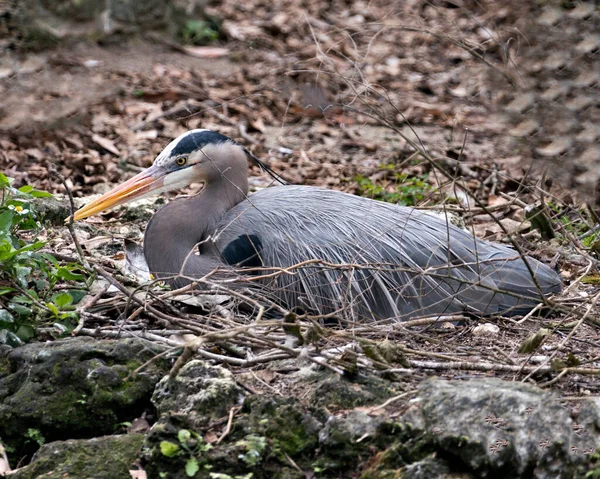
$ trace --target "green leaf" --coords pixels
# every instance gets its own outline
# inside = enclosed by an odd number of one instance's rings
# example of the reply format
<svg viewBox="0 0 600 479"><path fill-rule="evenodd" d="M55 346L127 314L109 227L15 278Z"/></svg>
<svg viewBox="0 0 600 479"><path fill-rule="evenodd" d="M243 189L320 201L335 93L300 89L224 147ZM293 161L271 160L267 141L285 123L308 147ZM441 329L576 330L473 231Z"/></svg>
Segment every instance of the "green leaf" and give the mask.
<svg viewBox="0 0 600 479"><path fill-rule="evenodd" d="M14 323L14 318L12 314L8 311L5 309L0 309L0 322L9 323Z"/></svg>
<svg viewBox="0 0 600 479"><path fill-rule="evenodd" d="M80 274L74 273L70 271L65 267L59 267L57 270L56 275L59 279L68 280L80 280L78 281L84 280L84 276Z"/></svg>
<svg viewBox="0 0 600 479"><path fill-rule="evenodd" d="M183 429L178 432L178 439L180 443L186 443L190 440L191 436L191 434L189 430Z"/></svg>
<svg viewBox="0 0 600 479"><path fill-rule="evenodd" d="M24 324L20 326L16 332L16 334L22 341L27 342L34 338L36 334L35 335L35 330L32 326L25 324Z"/></svg>
<svg viewBox="0 0 600 479"><path fill-rule="evenodd" d="M68 311L59 315L59 319L64 320L78 320L79 316L77 312L73 311ZM65 327L71 327L67 324L65 324Z"/></svg>
<svg viewBox="0 0 600 479"><path fill-rule="evenodd" d="M59 311L56 305L50 302L47 302L46 305L51 312L56 316L58 316L60 312Z"/></svg>
<svg viewBox="0 0 600 479"><path fill-rule="evenodd" d="M38 190L34 190L32 191L31 191L30 195L35 198L52 198L53 196L51 193L43 191Z"/></svg>
<svg viewBox="0 0 600 479"><path fill-rule="evenodd" d="M28 284L27 276L32 273L31 272L31 268L29 267L21 266L18 266L14 267L14 274L16 278L19 282L24 288L27 288Z"/></svg>
<svg viewBox="0 0 600 479"><path fill-rule="evenodd" d="M185 469L187 477L194 477L199 470L199 465L197 459L194 457L190 457L186 463Z"/></svg>
<svg viewBox="0 0 600 479"><path fill-rule="evenodd" d="M14 288L6 287L2 288L0 288L0 296L10 293L15 291Z"/></svg>
<svg viewBox="0 0 600 479"><path fill-rule="evenodd" d="M72 304L73 300L72 296L69 293L65 292L61 292L63 293L59 293L52 296L52 301L54 304L60 308L63 308Z"/></svg>
<svg viewBox="0 0 600 479"><path fill-rule="evenodd" d="M72 299L72 303L70 303L74 305L77 304L84 298L88 291L76 289L69 289L68 292Z"/></svg>
<svg viewBox="0 0 600 479"><path fill-rule="evenodd" d="M8 235L12 226L14 214L13 211L7 209L0 214L0 235Z"/></svg>
<svg viewBox="0 0 600 479"><path fill-rule="evenodd" d="M54 256L48 253L41 253L39 256L52 264L56 267L58 268L59 263L58 262Z"/></svg>
<svg viewBox="0 0 600 479"><path fill-rule="evenodd" d="M0 344L5 344L11 347L15 348L24 345L23 341L14 333L5 329L0 329Z"/></svg>
<svg viewBox="0 0 600 479"><path fill-rule="evenodd" d="M32 299L24 295L16 295L11 299L11 303L29 304L33 303Z"/></svg>
<svg viewBox="0 0 600 479"><path fill-rule="evenodd" d="M15 251L15 254L20 254L25 252L37 250L43 247L46 243L47 242L41 241L37 241L33 243L32 243L21 248Z"/></svg>
<svg viewBox="0 0 600 479"><path fill-rule="evenodd" d="M30 185L25 185L18 189L19 192L27 194L33 191L34 187Z"/></svg>
<svg viewBox="0 0 600 479"><path fill-rule="evenodd" d="M36 290L32 288L28 289L30 290L27 290L28 295L35 299L35 300L39 300L39 296Z"/></svg>
<svg viewBox="0 0 600 479"><path fill-rule="evenodd" d="M162 454L167 457L173 457L179 454L180 453L180 449L179 445L173 443L168 441L162 441L160 444L160 449Z"/></svg>
<svg viewBox="0 0 600 479"><path fill-rule="evenodd" d="M31 308L18 304L13 303L9 303L9 309L10 309L15 313L20 316L22 316L27 317L32 316L33 312Z"/></svg>
<svg viewBox="0 0 600 479"><path fill-rule="evenodd" d="M11 179L6 176L2 173L0 173L0 188L5 188L9 187L12 181L11 180Z"/></svg>
<svg viewBox="0 0 600 479"><path fill-rule="evenodd" d="M16 251L10 242L10 241L6 240L2 241L0 239L0 260L1 262L5 262L9 260L15 256L16 255Z"/></svg>

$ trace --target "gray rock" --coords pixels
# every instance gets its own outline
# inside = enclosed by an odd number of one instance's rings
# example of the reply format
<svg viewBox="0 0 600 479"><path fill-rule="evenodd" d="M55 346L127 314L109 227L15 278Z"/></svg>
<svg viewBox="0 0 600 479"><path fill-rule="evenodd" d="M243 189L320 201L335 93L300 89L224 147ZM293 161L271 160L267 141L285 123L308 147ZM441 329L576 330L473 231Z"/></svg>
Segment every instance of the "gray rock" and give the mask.
<svg viewBox="0 0 600 479"><path fill-rule="evenodd" d="M464 381L447 381L434 379L422 384L418 398L420 422L432 439L436 448L446 457L453 457L481 477L509 477L562 478L576 477L577 468L583 465L587 459L584 451L593 451L600 443L599 408L597 403L587 405L581 416L581 422L586 430L586 435L574 433L572 419L554 395L535 387L516 382L508 382L496 379L488 379ZM415 415L413 410L409 417L413 420Z"/></svg>
<svg viewBox="0 0 600 479"><path fill-rule="evenodd" d="M467 474L459 476L451 474L449 469L445 462L434 457L428 457L424 459L413 463L406 466L403 471L402 479L415 479L448 478L455 477L455 478L462 477L473 477Z"/></svg>
<svg viewBox="0 0 600 479"><path fill-rule="evenodd" d="M66 477L82 479L110 479L131 477L128 471L134 469L133 465L143 444L144 436L140 434L129 434L125 435L107 436L86 440L78 440L58 441L42 446L28 466L20 469L11 477L15 479L27 479L35 477L43 477L49 479L61 479Z"/></svg>
<svg viewBox="0 0 600 479"><path fill-rule="evenodd" d="M98 341L91 338L72 338L64 340L44 343L31 343L17 349L0 349L0 433L2 441L16 450L18 454L30 454L38 447L31 438L32 430L41 440L50 441L60 439L90 437L113 433L119 423L139 417L150 405L150 398L155 385L168 370L169 366L165 361L154 361L138 375L132 375L133 371L163 350L153 345L151 349L142 342L129 339L114 341Z"/></svg>
<svg viewBox="0 0 600 479"><path fill-rule="evenodd" d="M219 366L212 366L203 361L193 360L183 366L174 379L167 375L157 385L152 398L153 403L161 415L169 413L185 415L187 420L194 425L206 424L210 419L216 419L227 415L231 407L241 402L243 396L241 388L237 386L230 372Z"/></svg>

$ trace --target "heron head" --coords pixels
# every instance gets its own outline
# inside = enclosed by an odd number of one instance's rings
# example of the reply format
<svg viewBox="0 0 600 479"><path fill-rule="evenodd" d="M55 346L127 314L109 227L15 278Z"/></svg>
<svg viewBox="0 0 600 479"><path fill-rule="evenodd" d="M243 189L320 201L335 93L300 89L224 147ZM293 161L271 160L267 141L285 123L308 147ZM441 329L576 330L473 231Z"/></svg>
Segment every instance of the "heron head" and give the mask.
<svg viewBox="0 0 600 479"><path fill-rule="evenodd" d="M78 210L72 218L77 221L99 213L110 208L134 200L182 188L196 182L207 182L221 174L227 167L225 163L228 159L237 158L246 161L245 149L226 136L209 130L197 129L186 132L174 140L158 155L152 166Z"/></svg>

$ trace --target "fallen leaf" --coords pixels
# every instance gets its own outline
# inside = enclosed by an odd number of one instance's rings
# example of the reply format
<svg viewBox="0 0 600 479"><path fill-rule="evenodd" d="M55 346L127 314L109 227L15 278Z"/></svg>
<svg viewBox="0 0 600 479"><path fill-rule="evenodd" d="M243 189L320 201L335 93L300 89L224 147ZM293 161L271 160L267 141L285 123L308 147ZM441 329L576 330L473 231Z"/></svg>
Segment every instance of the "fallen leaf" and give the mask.
<svg viewBox="0 0 600 479"><path fill-rule="evenodd" d="M130 427L128 429L128 433L143 433L147 432L150 428L150 424L149 423L145 418L141 417L133 420Z"/></svg>
<svg viewBox="0 0 600 479"><path fill-rule="evenodd" d="M218 47L196 46L187 46L183 47L182 51L189 55L197 58L210 59L219 58L223 57L228 56L229 52L227 48Z"/></svg>
<svg viewBox="0 0 600 479"><path fill-rule="evenodd" d="M106 138L100 136L96 134L92 134L92 139L95 143L107 151L117 156L121 156L119 151L112 141Z"/></svg>
<svg viewBox="0 0 600 479"><path fill-rule="evenodd" d="M266 383L269 384L275 379L277 375L278 374L271 370L260 370L254 372L255 376Z"/></svg>
<svg viewBox="0 0 600 479"><path fill-rule="evenodd" d="M41 161L45 156L39 149L33 148L32 148L25 150L25 152L29 156L39 161Z"/></svg>
<svg viewBox="0 0 600 479"><path fill-rule="evenodd" d="M547 157L559 156L564 153L570 148L572 144L572 139L565 137L561 138L558 138L548 145L542 148L536 148L536 152L541 155Z"/></svg>
<svg viewBox="0 0 600 479"><path fill-rule="evenodd" d="M488 206L493 207L504 205L509 203L509 200L501 196L491 195L490 195L488 199Z"/></svg>
<svg viewBox="0 0 600 479"><path fill-rule="evenodd" d="M529 337L522 341L517 352L520 354L529 354L537 350L545 340L552 332L548 329L544 328L540 328L535 334L529 336Z"/></svg>
<svg viewBox="0 0 600 479"><path fill-rule="evenodd" d="M114 237L110 236L102 235L104 236L97 236L85 241L81 241L81 245L85 247L85 248L89 250L93 250L103 245L112 241Z"/></svg>
<svg viewBox="0 0 600 479"><path fill-rule="evenodd" d="M208 444L216 443L218 441L218 437L216 433L213 431L208 431L204 436L204 441Z"/></svg>

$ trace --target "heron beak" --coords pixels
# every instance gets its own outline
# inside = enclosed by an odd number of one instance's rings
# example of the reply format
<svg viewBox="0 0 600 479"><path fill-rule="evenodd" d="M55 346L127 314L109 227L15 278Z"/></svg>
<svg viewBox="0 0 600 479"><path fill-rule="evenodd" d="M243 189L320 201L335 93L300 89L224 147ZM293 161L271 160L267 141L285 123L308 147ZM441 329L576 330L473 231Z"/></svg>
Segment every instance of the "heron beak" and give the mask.
<svg viewBox="0 0 600 479"><path fill-rule="evenodd" d="M73 221L78 221L99 213L108 209L142 197L162 187L164 183L165 172L160 168L153 166L142 172L78 210L73 216Z"/></svg>

